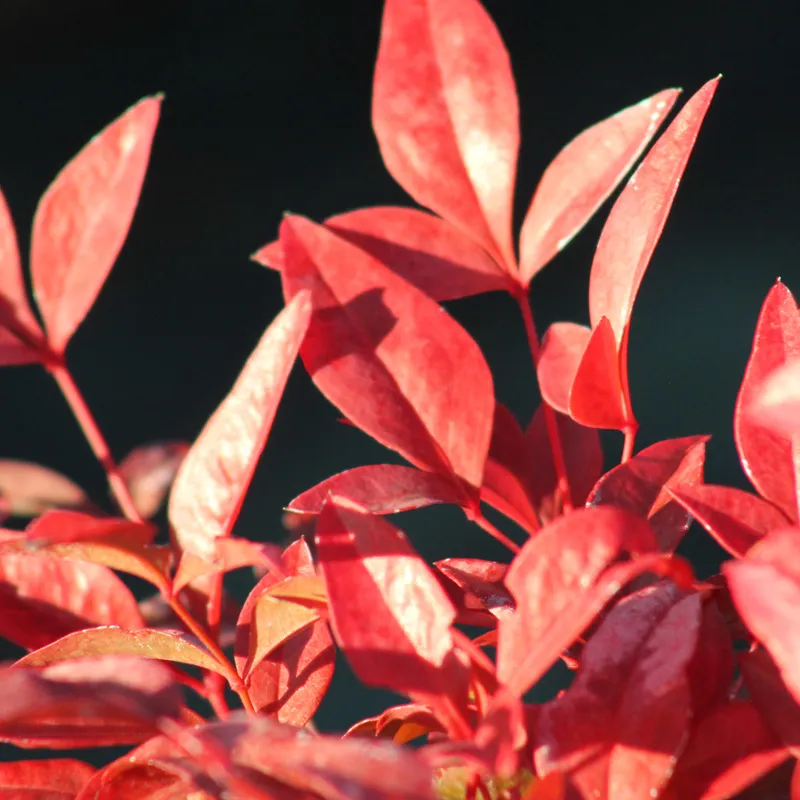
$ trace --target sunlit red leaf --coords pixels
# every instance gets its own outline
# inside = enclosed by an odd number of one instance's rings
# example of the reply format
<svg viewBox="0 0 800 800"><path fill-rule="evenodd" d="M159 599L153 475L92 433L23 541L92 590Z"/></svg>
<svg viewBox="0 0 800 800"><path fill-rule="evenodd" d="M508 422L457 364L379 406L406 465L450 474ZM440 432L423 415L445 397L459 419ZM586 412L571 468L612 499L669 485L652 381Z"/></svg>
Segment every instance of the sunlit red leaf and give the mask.
<svg viewBox="0 0 800 800"><path fill-rule="evenodd" d="M700 523L727 552L736 557L743 557L750 547L772 530L787 526L790 521L777 507L755 495L735 488L708 484L667 487L669 492L696 521Z"/></svg>
<svg viewBox="0 0 800 800"><path fill-rule="evenodd" d="M145 175L162 99L161 95L142 99L92 139L63 169L41 198L34 218L31 245L31 272L36 301L44 320L49 344L56 352L63 352L69 340L92 306L122 247L132 221Z"/></svg>
<svg viewBox="0 0 800 800"><path fill-rule="evenodd" d="M446 578L460 588L464 594L463 602L467 608L484 609L498 618L514 609L514 600L503 582L509 565L477 559L464 559L452 558L436 562L435 566Z"/></svg>
<svg viewBox="0 0 800 800"><path fill-rule="evenodd" d="M12 800L72 800L95 772L94 768L84 762L72 759L41 759L0 763L0 796Z"/></svg>
<svg viewBox="0 0 800 800"><path fill-rule="evenodd" d="M671 109L680 91L670 88L621 111L585 130L564 147L548 167L541 178L522 226L520 242L520 274L527 284L581 229L629 171Z"/></svg>
<svg viewBox="0 0 800 800"><path fill-rule="evenodd" d="M389 708L381 714L373 718L365 720L351 727L344 735L345 737L360 736L370 737L374 736L391 740L397 744L404 744L419 737L433 732L444 733L443 729L430 708L420 704L407 704Z"/></svg>
<svg viewBox="0 0 800 800"><path fill-rule="evenodd" d="M645 271L662 231L700 128L719 81L716 77L707 83L687 101L673 121L648 152L615 203L603 228L592 265L589 294L590 318L593 329L604 316L608 319L619 347L627 330L634 301Z"/></svg>
<svg viewBox="0 0 800 800"><path fill-rule="evenodd" d="M455 618L455 609L432 572L407 541L403 533L384 520L333 497L320 514L316 537L319 559L329 598L331 621L336 639L357 676L368 685L389 687L403 693L442 694L446 663L454 651L450 628Z"/></svg>
<svg viewBox="0 0 800 800"><path fill-rule="evenodd" d="M306 367L322 393L343 412L351 422L416 465L432 471L458 476L477 490L480 485L490 442L494 400L491 373L475 341L440 306L364 252L322 227L300 217L289 216L281 224L281 241L287 262L282 275L285 295L292 298L299 290L311 288L315 310L301 353ZM471 494L464 488L467 503Z"/></svg>
<svg viewBox="0 0 800 800"><path fill-rule="evenodd" d="M54 508L69 508L77 510L90 510L92 504L85 492L71 480L62 474L41 465L23 461L4 459L0 461L0 493L8 504L8 511L12 516L32 517Z"/></svg>
<svg viewBox="0 0 800 800"><path fill-rule="evenodd" d="M621 797L655 797L671 776L677 756L685 749L692 710L687 670L695 649L701 617L701 597L695 593L682 599L670 584L662 584L628 597L615 606L584 648L578 673L567 692L544 706L537 721L536 770L544 775L556 770L567 773L569 782L579 797L612 800Z"/></svg>
<svg viewBox="0 0 800 800"><path fill-rule="evenodd" d="M116 626L105 626L74 632L28 654L18 661L15 665L40 667L80 658L94 658L102 656L128 656L187 664L220 673L222 668L216 659L190 637L179 632L154 629L127 630Z"/></svg>
<svg viewBox="0 0 800 800"><path fill-rule="evenodd" d="M445 301L513 287L513 281L476 242L437 216L411 208L381 206L355 210L328 218L324 224L345 239L361 248L435 300ZM260 264L278 270L283 269L283 255L279 242L273 242L258 251L253 257Z"/></svg>
<svg viewBox="0 0 800 800"><path fill-rule="evenodd" d="M359 467L334 475L301 494L289 503L286 510L302 513L318 514L329 496L334 495L344 497L366 508L372 514L392 514L440 503L463 503L463 497L455 488L452 481L443 476L400 465L382 464Z"/></svg>
<svg viewBox="0 0 800 800"><path fill-rule="evenodd" d="M106 657L102 658L83 658L35 670L17 666L3 669L0 681L0 741L12 742L18 746L68 749L138 743L157 732L156 723L160 717L178 717L182 702L180 690L167 666L139 659Z"/></svg>
<svg viewBox="0 0 800 800"><path fill-rule="evenodd" d="M626 462L612 469L599 480L589 495L587 505L597 506L610 505L627 510L649 521L656 534L660 551L667 553L674 551L691 524L691 515L673 497L669 490L691 488L702 482L706 443L710 436L690 436L656 443L642 450Z"/></svg>
<svg viewBox="0 0 800 800"><path fill-rule="evenodd" d="M585 326L569 322L558 322L548 328L542 340L540 360L537 371L538 381L543 400L553 408L565 415L569 414L570 393L580 364L592 335L591 329Z"/></svg>
<svg viewBox="0 0 800 800"><path fill-rule="evenodd" d="M103 566L58 558L45 553L8 553L0 555L0 635L27 649L39 648L71 632L92 626L113 624L133 629L142 628L144 624L133 595L121 580L109 569Z"/></svg>
<svg viewBox="0 0 800 800"><path fill-rule="evenodd" d="M38 547L79 542L117 543L144 546L150 544L158 530L152 525L120 518L105 517L99 518L92 515L73 510L53 509L46 512L36 518L25 528L25 542L32 547Z"/></svg>
<svg viewBox="0 0 800 800"><path fill-rule="evenodd" d="M744 623L771 655L781 672L783 679L796 701L800 702L800 628L797 624L797 612L800 602L800 529L784 528L772 532L750 549L746 558L723 563L722 567L734 603Z"/></svg>
<svg viewBox="0 0 800 800"><path fill-rule="evenodd" d="M168 510L169 519L181 548L201 558L214 559L214 540L230 535L260 455L266 442L284 389L309 323L311 305L308 293L301 290L270 325L253 351L230 392L210 418L182 463L171 491Z"/></svg>
<svg viewBox="0 0 800 800"><path fill-rule="evenodd" d="M119 471L129 490L135 506L143 518L148 519L156 514L167 496L182 461L190 447L189 443L178 441L160 441L138 447L131 451L119 464Z"/></svg>
<svg viewBox="0 0 800 800"><path fill-rule="evenodd" d="M795 372L796 377L790 377L794 368L788 365L782 372L784 379L777 376L769 382L773 388L765 394L764 381L779 369L800 357L800 317L794 297L784 284L777 282L769 292L762 306L754 335L751 353L737 398L734 416L734 434L737 448L743 468L759 494L776 504L793 519L797 519L797 457L793 448L792 435L797 429L797 407L791 409L791 398L800 396L800 373ZM764 426L771 420L778 421L779 408L784 409L783 424ZM754 402L762 410L752 415Z"/></svg>
<svg viewBox="0 0 800 800"><path fill-rule="evenodd" d="M492 20L478 0L388 0L384 7L380 45L374 74L372 118L383 160L392 176L414 199L471 235L510 271L515 263L511 231L514 183L519 142L518 101L508 53Z"/></svg>

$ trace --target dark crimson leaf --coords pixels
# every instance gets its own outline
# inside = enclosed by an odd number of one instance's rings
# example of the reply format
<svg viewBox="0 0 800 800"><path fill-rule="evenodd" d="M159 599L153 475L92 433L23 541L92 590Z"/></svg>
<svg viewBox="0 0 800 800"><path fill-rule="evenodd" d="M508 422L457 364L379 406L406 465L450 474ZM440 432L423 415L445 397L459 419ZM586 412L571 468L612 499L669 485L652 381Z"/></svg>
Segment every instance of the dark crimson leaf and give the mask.
<svg viewBox="0 0 800 800"><path fill-rule="evenodd" d="M463 495L457 491L452 480L447 477L399 465L383 464L359 467L337 474L304 492L289 503L286 510L302 513L318 514L329 496L335 495L347 498L374 514L393 514L439 503L463 503Z"/></svg>
<svg viewBox="0 0 800 800"><path fill-rule="evenodd" d="M520 242L520 275L526 284L575 236L614 190L639 157L676 101L680 90L669 89L645 99L586 129L561 150L545 171L536 190L522 226Z"/></svg>
<svg viewBox="0 0 800 800"><path fill-rule="evenodd" d="M130 492L135 506L143 518L148 519L156 514L165 500L182 461L190 448L190 444L182 441L160 441L138 447L131 451L119 464L119 470Z"/></svg>
<svg viewBox="0 0 800 800"><path fill-rule="evenodd" d="M36 760L0 763L0 796L9 800L72 800L95 772L94 768L84 762L72 759L42 759Z"/></svg>
<svg viewBox="0 0 800 800"><path fill-rule="evenodd" d="M168 510L169 519L180 547L198 557L214 560L215 540L230 535L260 455L266 443L282 394L306 332L311 314L310 295L300 290L269 326L253 351L230 392L210 418L182 463L171 491Z"/></svg>
<svg viewBox="0 0 800 800"><path fill-rule="evenodd" d="M778 281L768 293L761 310L755 332L751 353L737 398L734 416L734 434L737 448L743 468L759 494L779 506L793 521L797 519L797 474L799 466L793 447L792 435L797 429L796 409L790 409L785 401L793 396L800 396L800 380L784 380L777 378L783 384L773 383L772 396L764 396L764 380L779 368L798 358L800 354L800 314L791 292ZM769 431L765 427L768 417L777 418L774 409L783 405L790 412L783 417L788 425L771 426ZM772 405L773 410L752 417L748 410L758 400L762 409Z"/></svg>
<svg viewBox="0 0 800 800"><path fill-rule="evenodd" d="M668 487L669 492L693 518L697 520L728 553L738 558L744 557L749 548L771 531L788 525L790 521L777 507L757 496L735 488L708 484Z"/></svg>
<svg viewBox="0 0 800 800"><path fill-rule="evenodd" d="M14 516L33 517L53 508L69 508L77 510L91 510L93 505L84 491L67 477L55 471L34 463L4 459L0 463L0 492L8 505L8 513Z"/></svg>
<svg viewBox="0 0 800 800"><path fill-rule="evenodd" d="M31 244L31 272L36 301L44 320L50 348L62 354L71 336L84 319L101 289L121 249L131 224L147 168L152 142L159 116L162 95L141 100L93 138L63 169L41 198L34 217Z"/></svg>
<svg viewBox="0 0 800 800"><path fill-rule="evenodd" d="M474 238L509 272L516 271L512 233L513 194L519 143L518 101L508 53L493 22L478 0L388 0L384 7L380 45L374 74L372 118L383 160L392 176L419 204L426 206Z"/></svg>
<svg viewBox="0 0 800 800"><path fill-rule="evenodd" d="M702 482L706 443L710 436L692 436L659 442L642 450L626 462L612 469L599 480L587 498L587 505L593 506L610 505L625 509L650 522L656 535L660 552L673 553L691 524L691 515L670 495L670 490L691 487Z"/></svg>
<svg viewBox="0 0 800 800"><path fill-rule="evenodd" d="M464 486L465 503L477 504L477 489L481 483L491 435L494 400L491 373L475 340L436 303L362 251L324 228L303 218L290 216L281 223L281 241L286 261L282 275L285 295L292 298L299 290L312 289L314 313L301 353L306 367L320 390L352 423L423 469L457 476L475 488L471 493Z"/></svg>
<svg viewBox="0 0 800 800"><path fill-rule="evenodd" d="M569 783L579 798L609 800L625 797L657 797L673 772L675 761L686 745L692 713L691 694L687 672L696 647L701 618L701 597L696 593L683 598L670 584L660 584L623 599L614 607L583 650L580 668L568 691L542 707L537 724L536 768L542 776L554 771L567 773Z"/></svg>

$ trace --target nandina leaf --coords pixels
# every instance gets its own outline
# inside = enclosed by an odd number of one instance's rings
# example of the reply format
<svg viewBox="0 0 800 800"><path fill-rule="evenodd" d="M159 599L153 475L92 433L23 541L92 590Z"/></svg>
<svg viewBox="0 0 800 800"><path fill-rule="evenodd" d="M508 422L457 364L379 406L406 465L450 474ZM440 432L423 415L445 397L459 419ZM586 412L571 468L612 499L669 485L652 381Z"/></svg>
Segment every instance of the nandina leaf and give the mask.
<svg viewBox="0 0 800 800"><path fill-rule="evenodd" d="M639 157L671 109L681 90L669 89L647 98L586 129L562 149L543 174L523 223L520 236L520 275L526 284L578 233L617 186Z"/></svg>
<svg viewBox="0 0 800 800"><path fill-rule="evenodd" d="M71 508L77 510L90 510L93 506L84 490L64 475L41 465L23 461L4 459L0 461L0 493L9 505L9 513L14 516L33 517L53 508Z"/></svg>
<svg viewBox="0 0 800 800"><path fill-rule="evenodd" d="M298 726L305 725L315 713L331 681L334 670L335 649L326 623L318 619L307 629L293 636L247 672L246 685L252 702L261 713L275 716L279 721ZM286 578L269 571L250 594L241 609L237 627L235 656L237 669L241 675L245 673L250 656L253 617L256 604L264 593L271 590L280 592L280 586L289 584ZM281 562L285 576L315 579L314 565L308 545L301 539L290 545L284 552Z"/></svg>
<svg viewBox="0 0 800 800"><path fill-rule="evenodd" d="M309 514L318 514L329 496L334 495L344 497L364 507L372 514L392 514L440 503L460 503L465 499L455 488L452 481L443 476L400 465L382 464L354 468L328 478L292 500L287 507L288 511Z"/></svg>
<svg viewBox="0 0 800 800"><path fill-rule="evenodd" d="M592 330L585 326L567 322L558 322L549 327L542 340L540 360L537 369L538 382L543 400L553 408L565 415L569 414L570 393L579 367L592 335Z"/></svg>
<svg viewBox="0 0 800 800"><path fill-rule="evenodd" d="M683 509L670 493L671 489L693 487L702 482L706 443L710 436L690 436L656 443L642 450L626 462L612 469L601 478L590 493L586 503L591 506L610 505L628 510L650 522L656 535L660 552L674 552L691 523L690 511Z"/></svg>
<svg viewBox="0 0 800 800"><path fill-rule="evenodd" d="M381 206L355 210L325 219L325 226L368 253L429 296L438 301L453 300L486 292L513 288L514 282L476 242L439 217L417 209ZM253 257L258 263L280 271L283 267L283 254L277 240L259 250Z"/></svg>
<svg viewBox="0 0 800 800"><path fill-rule="evenodd" d="M692 710L687 670L695 650L701 618L701 598L697 593L681 598L670 584L660 584L624 599L614 607L583 650L580 669L569 690L543 707L537 721L537 748L535 754L537 772L546 775L555 770L567 773L569 783L580 797L610 800L622 797L656 797L673 772L675 760L686 745Z"/></svg>
<svg viewBox="0 0 800 800"><path fill-rule="evenodd" d="M100 565L60 559L46 553L6 553L0 555L0 595L3 612L0 616L0 635L27 649L39 648L71 632L92 626L113 624L132 629L144 627L144 623L132 593L110 569Z"/></svg>
<svg viewBox="0 0 800 800"><path fill-rule="evenodd" d="M800 529L784 528L772 532L751 548L744 559L724 562L723 569L733 601L742 619L752 633L765 647L776 663L786 684L796 701L800 702L800 629L796 623L797 609L800 603Z"/></svg>
<svg viewBox="0 0 800 800"><path fill-rule="evenodd" d="M151 524L131 521L123 518L104 517L100 518L78 511L62 509L55 509L47 511L35 519L25 528L25 543L32 547L37 547L78 542L117 543L143 547L150 544L158 530Z"/></svg>
<svg viewBox="0 0 800 800"><path fill-rule="evenodd" d="M777 507L757 496L735 488L708 484L667 487L667 491L674 497L693 518L697 520L726 551L737 558L743 557L750 547L772 530L787 526L791 521Z"/></svg>
<svg viewBox="0 0 800 800"><path fill-rule="evenodd" d="M734 437L743 469L759 494L777 505L795 521L797 517L797 485L798 461L791 435L798 430L796 408L792 409L785 401L800 396L800 376L788 380L776 378L784 383L771 397L765 396L764 381L777 370L800 356L800 316L794 297L784 284L777 282L769 292L762 306L754 335L752 349L737 398L734 416ZM783 417L790 424L766 429L763 424L780 404L790 412ZM768 414L761 413L757 418L750 413L754 403L763 409L772 404L773 410ZM783 374L787 377L793 368L789 366Z"/></svg>
<svg viewBox="0 0 800 800"><path fill-rule="evenodd" d="M455 618L455 609L430 569L414 551L402 533L380 517L370 515L365 511L334 496L320 514L316 535L318 555L329 598L331 622L335 638L358 677L367 685L388 687L403 693L442 694L446 661L454 653L450 628Z"/></svg>
<svg viewBox="0 0 800 800"><path fill-rule="evenodd" d="M135 506L144 519L149 519L156 514L167 496L181 463L189 450L191 444L181 441L160 441L138 447L131 451L119 464L119 471L129 490Z"/></svg>
<svg viewBox="0 0 800 800"><path fill-rule="evenodd" d="M463 591L463 603L467 609L484 609L498 618L514 610L514 600L503 582L509 565L477 559L467 559L451 558L435 562L436 568L450 581Z"/></svg>
<svg viewBox="0 0 800 800"><path fill-rule="evenodd" d="M513 614L502 616L499 622L498 678L522 694L544 673L526 666L543 643L547 632L553 637L558 632L558 641L546 655L552 659L544 667L545 671L564 649L580 634L586 624L581 617L575 626L575 607L604 571L626 551L636 554L645 553L655 548L652 531L646 522L625 511L610 508L580 509L548 525L525 544L512 563L505 578L506 585L516 601L517 607Z"/></svg>
<svg viewBox="0 0 800 800"><path fill-rule="evenodd" d="M32 666L39 667L80 658L91 658L110 655L117 656L129 656L188 664L223 674L223 670L219 662L198 643L188 636L179 632L144 628L137 630L128 630L115 626L104 626L74 632L28 654L16 662L16 666Z"/></svg>
<svg viewBox="0 0 800 800"><path fill-rule="evenodd" d="M716 77L708 82L689 99L669 126L651 148L616 201L603 228L592 265L589 294L590 318L593 329L604 316L608 319L619 348L627 332L633 304L645 271L662 231L700 128L719 81Z"/></svg>
<svg viewBox="0 0 800 800"><path fill-rule="evenodd" d="M385 165L397 182L417 201L475 238L508 272L514 271L515 258L511 232L514 184L519 143L518 101L508 53L493 22L478 0L386 0L379 49L374 75L372 115L374 129Z"/></svg>
<svg viewBox="0 0 800 800"><path fill-rule="evenodd" d="M701 798L705 800L719 800L739 796L740 792L788 758L789 754L767 727L752 702L739 700L717 705L695 728L663 796L664 800L683 800L687 798Z"/></svg>
<svg viewBox="0 0 800 800"><path fill-rule="evenodd" d="M365 720L353 726L345 733L344 737L360 736L365 737L378 737L388 739L397 744L404 744L414 739L432 732L445 733L430 707L419 704L406 704L400 706L390 707L378 716Z"/></svg>
<svg viewBox="0 0 800 800"><path fill-rule="evenodd" d="M74 759L40 759L0 763L0 795L8 800L72 800L81 790L84 785L95 773L95 769L88 764Z"/></svg>
<svg viewBox="0 0 800 800"><path fill-rule="evenodd" d="M799 433L798 414L800 410L800 359L795 359L772 372L760 386L755 400L746 410L744 416L766 429L787 438L792 437Z"/></svg>
<svg viewBox="0 0 800 800"><path fill-rule="evenodd" d="M180 689L167 666L134 658L103 657L99 658L82 658L40 669L28 669L19 665L3 669L0 681L0 740L22 747L47 747L53 749L68 749L138 743L157 732L156 724L161 717L178 717L182 703Z"/></svg>
<svg viewBox="0 0 800 800"><path fill-rule="evenodd" d="M311 312L310 296L301 290L268 327L242 370L231 391L210 418L182 463L171 492L168 509L169 519L181 548L201 558L214 559L214 540L230 535L260 455L266 442L284 389L307 329Z"/></svg>
<svg viewBox="0 0 800 800"><path fill-rule="evenodd" d="M121 249L131 224L142 187L163 97L159 95L143 99L123 114L90 141L63 169L41 198L34 217L31 244L31 272L36 301L44 320L50 347L61 354L93 304Z"/></svg>
<svg viewBox="0 0 800 800"><path fill-rule="evenodd" d="M301 217L289 216L281 225L281 241L287 262L282 275L285 295L292 297L302 289L312 289L315 309L302 352L303 362L320 390L351 422L422 469L458 476L477 490L481 483L490 441L494 401L491 373L475 341L440 306L364 252L322 227ZM464 487L465 502L477 502Z"/></svg>

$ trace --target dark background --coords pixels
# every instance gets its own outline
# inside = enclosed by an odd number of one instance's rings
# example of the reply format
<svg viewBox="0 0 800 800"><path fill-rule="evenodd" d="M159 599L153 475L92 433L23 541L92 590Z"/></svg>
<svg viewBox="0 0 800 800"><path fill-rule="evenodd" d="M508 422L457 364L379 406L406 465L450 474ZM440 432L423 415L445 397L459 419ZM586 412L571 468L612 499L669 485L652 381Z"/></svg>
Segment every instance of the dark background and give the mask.
<svg viewBox="0 0 800 800"><path fill-rule="evenodd" d="M371 82L382 4L365 0L295 0L290 3L194 0L3 0L0 4L0 181L25 244L37 199L64 163L95 133L144 95L164 90L166 97L142 199L126 245L94 309L69 346L70 365L117 457L155 438L192 439L225 394L264 328L281 307L280 279L247 259L250 253L275 237L282 212L290 210L316 219L361 206L410 202L384 169L370 126ZM668 86L684 86L686 97L719 72L724 74L635 308L630 350L633 403L642 426L638 446L674 436L711 432L706 480L746 487L730 436L733 407L761 302L777 276L800 291L800 244L796 196L800 178L796 93L798 4L793 2L604 3L586 7L529 0L485 0L510 50L519 88L523 142L518 183L518 214L524 213L539 175L556 152L583 128ZM337 423L337 413L316 391L302 369L296 369L236 530L250 538L281 540L281 507L302 490L343 468L396 459L356 430ZM0 457L25 458L66 472L99 499L105 495L104 479L51 379L33 366L0 373ZM508 297L499 294L450 303L451 312L476 336L494 371L497 396L527 422L538 397L521 324ZM586 288L594 247L609 205L534 282L532 300L540 332L553 320L588 322ZM504 558L504 552L452 509L428 509L400 520L426 558L469 555ZM342 663L336 683L318 718L322 728L340 730L385 705L385 696L356 689ZM720 553L696 530L687 545L705 574L714 569ZM610 466L618 458L622 437L604 433Z"/></svg>

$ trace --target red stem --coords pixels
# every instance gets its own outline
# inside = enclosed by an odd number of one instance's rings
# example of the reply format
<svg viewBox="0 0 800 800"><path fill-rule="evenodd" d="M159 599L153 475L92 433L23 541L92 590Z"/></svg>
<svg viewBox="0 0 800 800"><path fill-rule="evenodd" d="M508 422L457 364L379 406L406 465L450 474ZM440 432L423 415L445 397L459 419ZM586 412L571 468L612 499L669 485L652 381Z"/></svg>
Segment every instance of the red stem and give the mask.
<svg viewBox="0 0 800 800"><path fill-rule="evenodd" d="M570 512L573 508L571 493L563 448L558 427L556 413L543 399L542 403L550 446L557 478L557 486L562 502L563 512ZM531 308L526 291L522 290L515 294L523 319L534 368L538 378L538 365L540 357L540 345Z"/></svg>

